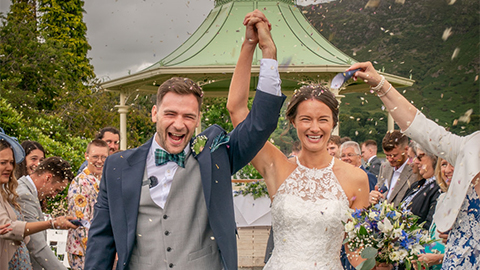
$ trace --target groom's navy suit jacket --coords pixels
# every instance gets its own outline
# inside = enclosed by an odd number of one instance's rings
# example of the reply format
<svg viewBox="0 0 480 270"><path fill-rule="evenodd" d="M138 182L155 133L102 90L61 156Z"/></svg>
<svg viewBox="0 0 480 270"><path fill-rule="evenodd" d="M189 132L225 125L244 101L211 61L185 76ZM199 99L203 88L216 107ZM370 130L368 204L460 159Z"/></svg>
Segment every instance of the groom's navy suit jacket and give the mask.
<svg viewBox="0 0 480 270"><path fill-rule="evenodd" d="M257 90L251 111L245 120L229 133L230 139L213 151L210 148L214 139L218 136L226 133L223 129L216 125L209 127L201 135L205 135L208 139L204 148L196 157L199 163L209 222L218 246L223 264L226 270L237 269L236 225L234 215L231 181L231 175L250 162L265 143L277 126L278 116L285 97L271 95ZM105 163L93 220L89 233L86 256L85 269L112 269L115 253L118 253L118 260L117 269L128 269L130 259L134 245L142 183L146 162L147 155L153 139L138 148L118 153L108 157Z"/></svg>

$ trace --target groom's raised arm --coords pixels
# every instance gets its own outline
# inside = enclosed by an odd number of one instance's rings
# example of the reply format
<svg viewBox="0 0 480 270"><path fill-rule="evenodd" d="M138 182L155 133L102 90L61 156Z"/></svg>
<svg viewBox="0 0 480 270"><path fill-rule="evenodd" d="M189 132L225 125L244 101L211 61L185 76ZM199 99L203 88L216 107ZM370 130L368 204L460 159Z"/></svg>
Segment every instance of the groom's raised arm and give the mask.
<svg viewBox="0 0 480 270"><path fill-rule="evenodd" d="M263 14L257 10L252 13L251 21L247 15L245 23L247 27L246 40L243 46L230 89L234 93L229 93L229 99L232 97L237 100L243 100L248 98L248 90L246 96L243 88L248 87L253 50L249 41L249 25L254 25L258 35L259 45L262 51L263 58L260 64L259 82L257 88L251 111L245 110L246 106L230 106L237 104L229 102L229 107L232 117L232 122L236 125L242 119L246 119L238 125L230 135L229 149L230 153L230 161L232 173L236 172L252 160L268 139L272 132L276 129L280 110L285 98L280 89L281 82L278 71L278 64L276 60L276 48L270 34L268 21L266 19L262 20ZM245 113L249 114L245 118ZM245 80L247 75L248 81Z"/></svg>

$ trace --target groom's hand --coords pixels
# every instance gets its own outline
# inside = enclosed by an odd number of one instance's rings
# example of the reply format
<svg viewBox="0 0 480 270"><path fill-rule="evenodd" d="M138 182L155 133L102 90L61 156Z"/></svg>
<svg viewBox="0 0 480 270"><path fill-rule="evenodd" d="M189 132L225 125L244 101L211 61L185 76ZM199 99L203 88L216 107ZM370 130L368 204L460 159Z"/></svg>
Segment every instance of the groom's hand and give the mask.
<svg viewBox="0 0 480 270"><path fill-rule="evenodd" d="M256 24L259 40L259 47L262 51L262 58L274 59L275 61L277 58L277 54L276 47L271 35L269 26L266 22L262 21Z"/></svg>
<svg viewBox="0 0 480 270"><path fill-rule="evenodd" d="M268 20L262 12L257 9L256 10L247 14L244 19L243 24L246 26L246 30L244 44L256 46L259 42L258 31L256 24L260 22L264 22L268 25L269 29L271 29L271 25Z"/></svg>

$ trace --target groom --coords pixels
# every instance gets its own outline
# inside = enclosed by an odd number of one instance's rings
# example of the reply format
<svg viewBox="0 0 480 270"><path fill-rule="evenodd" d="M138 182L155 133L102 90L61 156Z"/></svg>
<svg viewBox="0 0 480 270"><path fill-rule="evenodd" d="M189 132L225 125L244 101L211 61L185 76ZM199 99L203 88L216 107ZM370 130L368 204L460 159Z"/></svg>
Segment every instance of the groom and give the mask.
<svg viewBox="0 0 480 270"><path fill-rule="evenodd" d="M152 120L156 125L156 135L145 144L138 148L111 155L106 160L93 220L89 233L85 269L112 269L116 252L118 256L117 269L237 269L236 227L234 217L231 182L231 175L248 163L262 147L277 125L278 115L284 99L281 93L276 59L276 49L272 40L273 47L263 47L258 87L251 111L247 118L229 134L215 124L193 139L194 128L200 124L200 111L202 100L202 90L192 80L184 78L172 78L163 83L158 90L156 103L152 109ZM269 31L267 24L258 23L258 31Z"/></svg>

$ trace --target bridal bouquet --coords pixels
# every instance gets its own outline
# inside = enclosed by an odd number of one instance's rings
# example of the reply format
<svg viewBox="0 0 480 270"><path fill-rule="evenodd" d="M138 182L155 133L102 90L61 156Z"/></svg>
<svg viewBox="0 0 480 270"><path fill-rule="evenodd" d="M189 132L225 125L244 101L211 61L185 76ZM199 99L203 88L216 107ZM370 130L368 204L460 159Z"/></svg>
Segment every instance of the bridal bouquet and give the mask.
<svg viewBox="0 0 480 270"><path fill-rule="evenodd" d="M403 263L407 269L412 269L412 260L418 260L418 254L424 250L424 246L434 242L428 238L428 232L423 229L422 224L417 224L418 218L409 211L402 209L398 209L384 201L365 209L357 210L352 213L352 219L344 224L345 225L346 237L344 241L350 250L360 252L361 257L367 259L358 266L357 269L368 270L374 268L377 262L382 263L393 264Z"/></svg>

